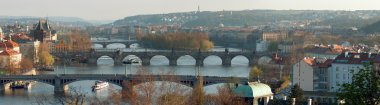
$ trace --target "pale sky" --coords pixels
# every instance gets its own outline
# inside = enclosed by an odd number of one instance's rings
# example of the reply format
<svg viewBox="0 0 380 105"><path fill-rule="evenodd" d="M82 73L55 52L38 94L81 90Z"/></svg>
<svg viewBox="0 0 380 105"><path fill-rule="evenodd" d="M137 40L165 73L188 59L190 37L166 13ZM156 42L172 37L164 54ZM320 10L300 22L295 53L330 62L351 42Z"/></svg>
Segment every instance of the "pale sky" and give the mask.
<svg viewBox="0 0 380 105"><path fill-rule="evenodd" d="M380 10L380 0L0 0L0 16L36 16L40 17L53 16L59 16L78 17L89 20L114 20L123 18L129 16L144 14L157 14L177 12L185 12L198 10L197 9L198 4L203 12L204 11L239 10L256 9L267 9L286 10L290 9L301 10L369 10Z"/></svg>

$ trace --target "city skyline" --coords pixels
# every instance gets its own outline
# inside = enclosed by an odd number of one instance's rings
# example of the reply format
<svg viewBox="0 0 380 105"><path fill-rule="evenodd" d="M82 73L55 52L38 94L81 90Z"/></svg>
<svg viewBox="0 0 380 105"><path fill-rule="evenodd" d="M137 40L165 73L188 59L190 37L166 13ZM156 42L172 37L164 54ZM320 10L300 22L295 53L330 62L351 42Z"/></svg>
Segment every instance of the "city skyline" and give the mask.
<svg viewBox="0 0 380 105"><path fill-rule="evenodd" d="M151 14L161 14L177 12L183 12L196 11L200 5L201 12L202 11L243 10L263 9L286 10L362 10L379 10L380 8L375 4L380 4L380 1L370 0L333 0L335 1L323 0L314 1L306 0L233 0L235 1L227 0L186 0L188 1L182 0L141 0L137 1L127 0L110 0L104 1L98 0L94 0L90 2L87 0L67 0L63 1L59 0L14 0L10 1L3 1L0 5L0 16L35 16L39 17L56 16L79 17L88 20L114 20L121 19L128 16Z"/></svg>

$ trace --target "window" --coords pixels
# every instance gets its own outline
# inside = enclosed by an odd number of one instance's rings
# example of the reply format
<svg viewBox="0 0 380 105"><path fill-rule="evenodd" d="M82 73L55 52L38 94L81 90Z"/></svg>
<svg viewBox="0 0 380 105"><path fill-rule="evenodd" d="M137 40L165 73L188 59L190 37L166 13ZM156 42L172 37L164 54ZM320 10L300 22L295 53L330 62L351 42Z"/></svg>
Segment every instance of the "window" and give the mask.
<svg viewBox="0 0 380 105"><path fill-rule="evenodd" d="M343 79L346 79L346 74L343 74Z"/></svg>
<svg viewBox="0 0 380 105"><path fill-rule="evenodd" d="M338 72L339 71L339 67L336 67L336 71Z"/></svg>
<svg viewBox="0 0 380 105"><path fill-rule="evenodd" d="M336 77L336 79L339 79L339 74L337 72Z"/></svg>

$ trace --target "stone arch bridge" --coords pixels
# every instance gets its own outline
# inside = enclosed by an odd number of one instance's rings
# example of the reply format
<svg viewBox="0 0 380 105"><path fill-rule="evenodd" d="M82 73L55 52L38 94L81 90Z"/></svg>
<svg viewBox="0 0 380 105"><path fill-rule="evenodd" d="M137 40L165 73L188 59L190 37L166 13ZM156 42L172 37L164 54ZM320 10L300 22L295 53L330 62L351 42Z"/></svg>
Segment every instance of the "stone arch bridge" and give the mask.
<svg viewBox="0 0 380 105"><path fill-rule="evenodd" d="M135 40L92 40L92 44L99 44L103 47L101 48L105 48L108 46L106 45L113 44L117 43L122 44L128 47L130 45L134 43L139 43L139 41Z"/></svg>
<svg viewBox="0 0 380 105"><path fill-rule="evenodd" d="M108 82L119 86L123 89L128 89L128 87L136 85L141 83L159 81L166 81L178 83L190 87L194 87L197 81L198 76L184 75L133 75L111 74L60 74L56 75L52 74L46 74L42 75L0 75L0 90L4 90L8 87L6 85L14 81L35 81L45 83L54 86L54 93L64 93L68 88L68 84L78 81L87 80L100 80ZM243 84L248 82L248 78L238 77L227 77L207 76L203 76L203 85L205 86L222 83L228 83Z"/></svg>
<svg viewBox="0 0 380 105"><path fill-rule="evenodd" d="M98 58L105 56L111 57L114 61L115 65L121 65L123 61L124 58L130 55L134 55L140 58L142 62L142 65L145 66L150 65L150 61L154 56L161 55L166 57L169 61L169 65L174 66L178 65L177 64L177 60L182 56L184 56L188 55L192 57L196 60L196 66L203 66L203 62L208 56L212 56L212 55L220 57L222 60L222 65L225 66L231 66L231 62L234 57L239 56L243 56L247 58L249 62L249 66L251 66L255 64L257 64L258 59L262 56L268 56L268 54L257 54L254 52L247 51L235 52L223 51L219 52L215 51L177 51L173 50L157 51L153 51L147 52L149 51L141 52L125 52L118 50L109 50L105 51L101 51L83 52L76 52L56 53L52 54L59 59L63 60L68 59L74 58L78 56L82 57L87 59L89 64L96 64Z"/></svg>

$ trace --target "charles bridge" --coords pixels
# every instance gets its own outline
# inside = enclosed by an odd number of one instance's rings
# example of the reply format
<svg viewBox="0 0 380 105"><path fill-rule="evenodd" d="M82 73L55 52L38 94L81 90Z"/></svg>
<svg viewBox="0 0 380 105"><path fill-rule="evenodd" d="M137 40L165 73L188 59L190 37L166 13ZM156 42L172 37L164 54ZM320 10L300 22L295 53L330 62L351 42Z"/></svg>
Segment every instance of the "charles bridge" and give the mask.
<svg viewBox="0 0 380 105"><path fill-rule="evenodd" d="M67 61L69 61L74 58L81 57L87 59L87 63L92 64L96 64L98 59L99 58L103 56L107 56L113 59L115 65L121 65L123 61L127 56L134 55L141 59L142 66L146 66L150 65L150 61L154 56L161 55L166 57L169 61L169 65L174 66L178 65L177 64L177 60L182 56L184 56L188 55L194 58L196 62L195 65L198 66L203 66L203 62L208 56L212 56L212 55L220 57L222 61L222 65L225 66L231 66L231 62L233 58L239 56L243 56L247 58L249 62L249 66L251 66L257 63L258 59L263 56L272 56L266 53L260 54L259 54L249 51L245 51L231 52L226 49L223 51L187 51L179 50L181 51L172 50L168 50L146 51L133 51L125 52L120 50L114 49L105 49L103 50L96 50L89 52L71 52L53 53L56 59Z"/></svg>
<svg viewBox="0 0 380 105"><path fill-rule="evenodd" d="M69 84L77 81L88 80L97 80L106 81L113 84L120 86L123 90L129 88L127 87L135 86L142 83L160 81L165 81L177 83L190 87L194 87L200 76L184 75L134 75L128 74L130 75L118 74L44 74L40 75L0 75L0 90L3 90L9 87L9 83L16 81L35 81L45 83L54 86L54 93L64 93L68 88ZM238 77L227 77L207 76L203 76L203 86L205 86L222 83L226 83L243 84L248 82L248 78Z"/></svg>

